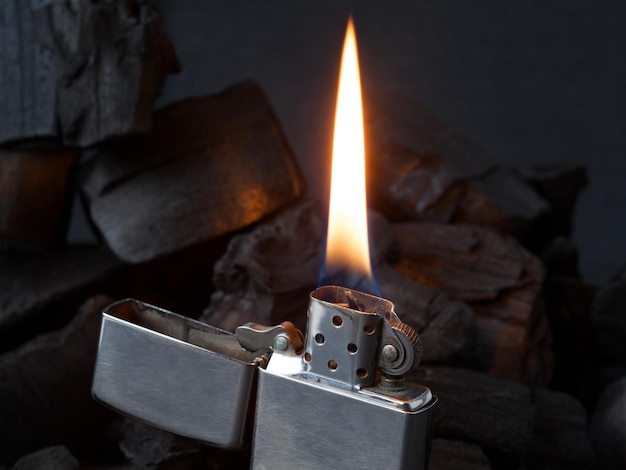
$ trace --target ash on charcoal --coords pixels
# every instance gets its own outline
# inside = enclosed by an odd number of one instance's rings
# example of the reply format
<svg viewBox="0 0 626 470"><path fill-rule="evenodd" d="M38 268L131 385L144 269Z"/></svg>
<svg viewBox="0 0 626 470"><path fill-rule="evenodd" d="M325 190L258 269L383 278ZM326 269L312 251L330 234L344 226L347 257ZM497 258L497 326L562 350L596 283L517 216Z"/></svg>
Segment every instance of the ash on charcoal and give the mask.
<svg viewBox="0 0 626 470"><path fill-rule="evenodd" d="M24 344L14 351L0 356L0 463L7 465L23 454L60 442L72 449L84 449L94 445L101 432L114 415L103 407L95 403L91 396L91 384L99 336L102 309L114 300L104 296L96 296L85 302L72 322L62 329L38 337Z"/></svg>
<svg viewBox="0 0 626 470"><path fill-rule="evenodd" d="M113 251L124 260L133 263L144 262L217 237L254 223L300 196L304 192L305 184L268 101L258 86L251 82L245 82L231 87L216 96L188 99L174 103L157 111L154 117L154 129L150 135L113 143L100 148L97 155L79 169L80 186L87 200L91 218Z"/></svg>
<svg viewBox="0 0 626 470"><path fill-rule="evenodd" d="M148 131L151 125L151 106L167 74L178 71L179 65L159 12L146 2L133 0L123 2L55 1L25 2L18 0L2 1L1 13L3 26L0 32L0 71L3 81L0 91L0 143L38 138L54 138L72 146L88 146L115 136Z"/></svg>

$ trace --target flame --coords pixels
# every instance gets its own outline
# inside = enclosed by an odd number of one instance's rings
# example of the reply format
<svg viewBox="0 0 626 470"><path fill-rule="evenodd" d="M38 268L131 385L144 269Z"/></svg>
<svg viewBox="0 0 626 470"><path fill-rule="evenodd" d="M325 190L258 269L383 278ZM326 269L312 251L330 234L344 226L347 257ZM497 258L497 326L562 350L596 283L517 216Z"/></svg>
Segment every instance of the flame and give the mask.
<svg viewBox="0 0 626 470"><path fill-rule="evenodd" d="M339 80L332 157L331 189L324 278L334 277L340 272L340 277L357 278L372 282L372 275L369 250L366 200L363 114L360 77L356 37L351 16L348 23L343 48ZM357 285L346 285L351 288Z"/></svg>

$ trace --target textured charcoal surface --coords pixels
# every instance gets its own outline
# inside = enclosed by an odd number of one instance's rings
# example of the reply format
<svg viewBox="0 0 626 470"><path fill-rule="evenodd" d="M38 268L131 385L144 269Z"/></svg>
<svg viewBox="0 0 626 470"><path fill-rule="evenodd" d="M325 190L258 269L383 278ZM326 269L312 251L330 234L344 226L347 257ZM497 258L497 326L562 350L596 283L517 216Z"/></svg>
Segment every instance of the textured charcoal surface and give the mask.
<svg viewBox="0 0 626 470"><path fill-rule="evenodd" d="M123 425L123 438L120 442L120 447L125 457L132 461L132 468L147 468L161 470L193 470L205 468L216 470L246 470L250 468L250 450L238 451L218 449L196 441L178 436L132 419L125 419Z"/></svg>
<svg viewBox="0 0 626 470"><path fill-rule="evenodd" d="M461 441L457 441L444 439L433 439L430 460L428 470L491 470L491 466L489 460L482 450L480 446Z"/></svg>
<svg viewBox="0 0 626 470"><path fill-rule="evenodd" d="M591 439L598 455L599 468L607 470L616 470L626 468L626 375L623 376L607 386L600 396L589 429Z"/></svg>
<svg viewBox="0 0 626 470"><path fill-rule="evenodd" d="M79 469L79 462L70 452L65 446L51 446L24 456L19 459L11 469L12 470L75 470Z"/></svg>
<svg viewBox="0 0 626 470"><path fill-rule="evenodd" d="M88 146L110 138L131 133L145 132L150 129L152 103L168 74L179 70L178 60L167 36L161 15L149 4L135 0L94 2L69 0L28 2L8 0L0 4L0 70L3 80L0 90L0 106L3 110L0 120L0 143L38 138L54 138L73 146Z"/></svg>
<svg viewBox="0 0 626 470"><path fill-rule="evenodd" d="M90 216L110 247L121 258L132 263L143 262L234 231L257 221L297 198L305 191L304 182L270 105L260 88L250 81L231 86L221 94L208 97L186 99L163 108L155 113L154 128L150 135L101 147L95 157L82 166L79 177L81 188L87 199Z"/></svg>
<svg viewBox="0 0 626 470"><path fill-rule="evenodd" d="M407 375L410 381L427 385L439 399L434 415L434 437L464 441L474 443L484 448L515 456L522 456L530 449L535 419L530 390L525 386L495 378L483 373L458 368L438 367L421 367Z"/></svg>
<svg viewBox="0 0 626 470"><path fill-rule="evenodd" d="M494 163L479 145L467 138L451 131L446 124L431 111L418 101L411 100L392 106L380 95L370 95L371 110L367 128L371 146L369 162L376 177L371 180L373 202L401 218L425 221L466 223L485 226L508 233L523 234L541 214L548 210L548 204L529 186L520 178Z"/></svg>
<svg viewBox="0 0 626 470"><path fill-rule="evenodd" d="M84 299L101 291L116 290L123 280L118 277L122 263L107 249L100 247L66 247L61 249L39 252L0 251L0 336L2 340L0 351L5 351L18 345L20 340L31 338L39 333L61 325L69 320Z"/></svg>
<svg viewBox="0 0 626 470"><path fill-rule="evenodd" d="M532 443L526 461L528 468L534 470L566 470L575 468L580 470L596 468L596 456L587 432L587 414L582 404L573 397L564 393L554 392L544 388L536 388L533 393L533 399L535 406L535 423Z"/></svg>
<svg viewBox="0 0 626 470"><path fill-rule="evenodd" d="M548 383L552 373L552 353L550 349L547 316L537 307L544 277L544 271L540 261L525 249L514 239L483 227L460 224L448 224L408 222L394 225L396 258L393 264L401 273L418 283L440 289L455 299L466 302L474 311L478 328L475 355L476 367L489 371L490 375L511 380L533 383Z"/></svg>
<svg viewBox="0 0 626 470"><path fill-rule="evenodd" d="M62 443L70 448L87 448L99 439L99 435L114 414L95 402L91 395L91 381L94 368L101 321L101 310L114 300L105 296L97 296L86 301L72 322L63 328L40 336L24 344L14 351L0 356L0 453L0 464L8 465L18 457L46 446Z"/></svg>
<svg viewBox="0 0 626 470"><path fill-rule="evenodd" d="M217 288L208 307L202 316L203 321L231 330L244 323L252 321L264 324L275 324L288 319L304 331L310 291L316 287L323 257L324 237L324 214L320 204L313 201L305 201L282 212L250 232L233 237L225 254L215 265L214 283ZM454 364L474 347L476 325L472 312L464 303L453 300L436 288L421 286L403 276L388 265L384 260L393 242L391 227L381 215L371 212L370 217L372 256L377 265L374 270L382 295L396 304L396 311L402 320L418 330L424 345L424 363Z"/></svg>
<svg viewBox="0 0 626 470"><path fill-rule="evenodd" d="M446 294L437 288L421 285L405 277L389 265L383 264L376 267L376 276L383 296L395 303L395 310L402 321L414 327L420 336L424 350L423 357L423 364L453 364L466 361L474 348L477 335L477 324L471 309L463 302L453 300Z"/></svg>

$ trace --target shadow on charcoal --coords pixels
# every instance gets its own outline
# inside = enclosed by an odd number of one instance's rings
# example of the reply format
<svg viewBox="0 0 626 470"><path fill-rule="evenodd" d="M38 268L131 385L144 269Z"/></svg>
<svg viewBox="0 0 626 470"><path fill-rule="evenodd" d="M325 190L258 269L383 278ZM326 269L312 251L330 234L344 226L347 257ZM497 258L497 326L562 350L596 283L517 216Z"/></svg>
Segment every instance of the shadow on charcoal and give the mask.
<svg viewBox="0 0 626 470"><path fill-rule="evenodd" d="M102 436L116 415L93 401L91 394L91 382L95 361L101 321L101 310L113 300L104 296L96 296L85 302L74 319L62 329L42 335L24 344L15 350L0 356L0 458L0 464L9 465L21 456L47 446L62 443L78 455L103 445Z"/></svg>
<svg viewBox="0 0 626 470"><path fill-rule="evenodd" d="M247 470L250 466L250 451L235 451L220 449L158 429L127 417L123 424L123 437L119 444L120 448L125 456L132 462L133 468L142 469L171 470L192 470L202 468L209 468L213 470Z"/></svg>

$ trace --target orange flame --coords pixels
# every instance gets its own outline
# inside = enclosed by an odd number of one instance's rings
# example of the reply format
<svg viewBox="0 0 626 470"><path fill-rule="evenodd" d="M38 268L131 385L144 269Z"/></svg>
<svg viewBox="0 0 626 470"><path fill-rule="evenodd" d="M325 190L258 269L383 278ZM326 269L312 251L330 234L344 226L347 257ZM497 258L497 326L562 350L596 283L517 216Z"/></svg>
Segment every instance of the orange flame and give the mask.
<svg viewBox="0 0 626 470"><path fill-rule="evenodd" d="M365 174L364 133L360 77L356 37L352 17L347 26L342 55L335 120L332 161L331 190L325 266L327 272L346 271L352 276L372 279L369 250L366 201Z"/></svg>

